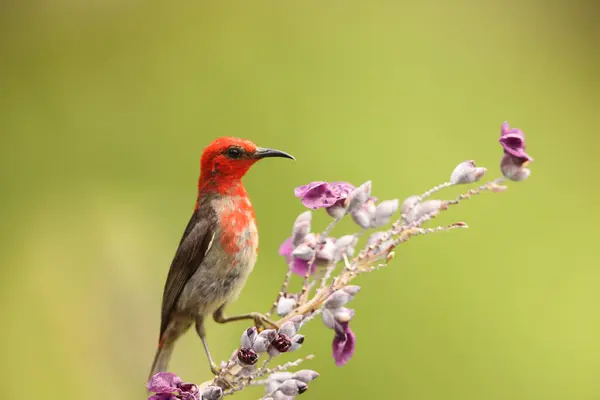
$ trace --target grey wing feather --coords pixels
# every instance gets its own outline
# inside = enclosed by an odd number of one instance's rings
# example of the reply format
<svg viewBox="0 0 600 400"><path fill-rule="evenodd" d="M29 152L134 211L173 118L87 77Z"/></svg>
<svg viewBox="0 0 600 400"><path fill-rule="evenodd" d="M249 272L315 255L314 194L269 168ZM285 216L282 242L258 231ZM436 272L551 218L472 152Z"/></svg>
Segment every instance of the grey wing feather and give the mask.
<svg viewBox="0 0 600 400"><path fill-rule="evenodd" d="M191 278L201 264L214 237L214 229L215 219L210 216L201 217L195 211L188 224L170 267L163 293L163 298L161 318L160 338L166 330L172 314L185 285Z"/></svg>

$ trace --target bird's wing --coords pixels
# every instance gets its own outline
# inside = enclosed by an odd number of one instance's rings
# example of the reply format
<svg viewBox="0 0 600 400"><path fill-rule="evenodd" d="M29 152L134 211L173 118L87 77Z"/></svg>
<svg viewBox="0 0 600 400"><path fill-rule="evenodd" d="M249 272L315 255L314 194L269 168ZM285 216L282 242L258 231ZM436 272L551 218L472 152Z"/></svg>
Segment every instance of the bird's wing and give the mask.
<svg viewBox="0 0 600 400"><path fill-rule="evenodd" d="M201 216L194 212L186 228L170 267L163 293L163 300L162 307L160 336L161 338L167 328L170 318L185 285L196 271L201 264L214 239L216 221L213 215Z"/></svg>

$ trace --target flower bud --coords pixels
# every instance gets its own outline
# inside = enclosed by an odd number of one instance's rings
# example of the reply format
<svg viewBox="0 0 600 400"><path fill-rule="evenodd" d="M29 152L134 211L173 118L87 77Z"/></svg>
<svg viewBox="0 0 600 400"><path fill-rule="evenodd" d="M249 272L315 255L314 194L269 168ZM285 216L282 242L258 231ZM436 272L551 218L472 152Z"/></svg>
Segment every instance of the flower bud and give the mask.
<svg viewBox="0 0 600 400"><path fill-rule="evenodd" d="M324 308L321 314L322 318L323 321L326 327L330 329L335 329L336 324L335 319L332 312L328 309Z"/></svg>
<svg viewBox="0 0 600 400"><path fill-rule="evenodd" d="M428 215L431 217L436 216L445 204L440 200L428 200L420 204L412 210L411 214L406 218L407 222L412 223Z"/></svg>
<svg viewBox="0 0 600 400"><path fill-rule="evenodd" d="M347 257L351 257L354 253L355 249L355 245L356 239L354 235L345 235L336 240L335 244L336 246L336 259L341 259L344 253Z"/></svg>
<svg viewBox="0 0 600 400"><path fill-rule="evenodd" d="M308 383L320 376L318 375L320 374L312 370L304 369L306 370L300 370L294 373L293 374L293 378L303 382Z"/></svg>
<svg viewBox="0 0 600 400"><path fill-rule="evenodd" d="M304 239L304 244L305 244L312 248L316 247L318 235L317 235L313 233L310 233L306 235Z"/></svg>
<svg viewBox="0 0 600 400"><path fill-rule="evenodd" d="M295 396L288 396L279 391L278 391L273 394L274 398L273 396L272 400L294 400L295 398Z"/></svg>
<svg viewBox="0 0 600 400"><path fill-rule="evenodd" d="M273 382L282 383L287 380L292 378L293 374L293 373L285 371L283 372L275 372L269 375L268 380L269 382ZM274 389L269 391L274 391L275 389L274 387Z"/></svg>
<svg viewBox="0 0 600 400"><path fill-rule="evenodd" d="M523 167L524 163L520 165L516 163L514 157L509 154L505 154L502 159L501 164L501 170L504 176L508 179L515 181L522 181L528 178L531 173L529 169Z"/></svg>
<svg viewBox="0 0 600 400"><path fill-rule="evenodd" d="M277 307L277 314L282 317L288 314L292 311L296 304L296 300L293 298L285 297L281 297L278 302Z"/></svg>
<svg viewBox="0 0 600 400"><path fill-rule="evenodd" d="M341 205L336 204L334 205L326 208L326 210L327 214L336 219L341 218L345 215L346 211L345 207Z"/></svg>
<svg viewBox="0 0 600 400"><path fill-rule="evenodd" d="M269 379L267 381L266 388L265 386L266 393L272 393L276 391L279 386L285 379L283 381L279 382Z"/></svg>
<svg viewBox="0 0 600 400"><path fill-rule="evenodd" d="M291 346L291 342L290 338L286 335L282 333L278 333L274 339L271 343L271 346L276 350L281 353L287 352Z"/></svg>
<svg viewBox="0 0 600 400"><path fill-rule="evenodd" d="M179 388L182 393L182 394L186 394L190 399L194 399L197 397L195 397L199 390L197 385L193 383L184 382L179 385Z"/></svg>
<svg viewBox="0 0 600 400"><path fill-rule="evenodd" d="M389 223L392 215L398 210L399 202L396 198L392 200L383 201L377 206L375 212L374 217L371 222L371 227L376 228L383 226Z"/></svg>
<svg viewBox="0 0 600 400"><path fill-rule="evenodd" d="M292 252L292 255L302 260L308 261L311 260L314 254L314 250L306 244L302 243L296 247Z"/></svg>
<svg viewBox="0 0 600 400"><path fill-rule="evenodd" d="M244 331L241 337L241 346L247 348L251 348L254 341L257 335L257 327L253 326Z"/></svg>
<svg viewBox="0 0 600 400"><path fill-rule="evenodd" d="M475 182L479 180L486 172L486 168L477 168L473 160L469 160L458 164L451 174L450 181L451 184L466 184Z"/></svg>
<svg viewBox="0 0 600 400"><path fill-rule="evenodd" d="M370 216L365 210L358 210L352 214L352 219L353 217L354 222L362 228L365 229L369 228L370 224L371 217Z"/></svg>
<svg viewBox="0 0 600 400"><path fill-rule="evenodd" d="M337 290L328 297L324 304L324 308L335 309L344 305L349 302L353 298L349 294L342 290Z"/></svg>
<svg viewBox="0 0 600 400"><path fill-rule="evenodd" d="M294 322L288 321L282 325L278 331L278 333L283 334L289 337L291 337L295 335L296 334L296 330Z"/></svg>
<svg viewBox="0 0 600 400"><path fill-rule="evenodd" d="M336 247L334 240L331 238L326 238L325 243L321 245L319 249L316 254L316 258L327 263L333 261L335 257Z"/></svg>
<svg viewBox="0 0 600 400"><path fill-rule="evenodd" d="M312 215L311 211L305 211L299 215L296 219L294 223L292 237L292 243L294 247L298 246L304 240L305 236L309 233L311 225Z"/></svg>
<svg viewBox="0 0 600 400"><path fill-rule="evenodd" d="M294 335L291 339L291 345L288 351L289 352L295 351L299 349L302 345L304 343L305 337L302 335L297 334L299 335Z"/></svg>
<svg viewBox="0 0 600 400"><path fill-rule="evenodd" d="M357 188L350 193L347 198L347 207L345 211L347 213L352 213L356 211L362 207L364 203L368 200L371 192L371 181L367 181Z"/></svg>
<svg viewBox="0 0 600 400"><path fill-rule="evenodd" d="M369 236L367 240L367 246L373 246L380 245L385 241L388 234L387 232L376 232Z"/></svg>
<svg viewBox="0 0 600 400"><path fill-rule="evenodd" d="M360 286L354 285L350 285L343 287L341 290L353 297L361 290Z"/></svg>
<svg viewBox="0 0 600 400"><path fill-rule="evenodd" d="M332 313L336 321L340 323L345 323L350 321L353 317L355 313L354 310L343 307L341 307L336 309L332 310Z"/></svg>
<svg viewBox="0 0 600 400"><path fill-rule="evenodd" d="M368 229L375 214L376 208L376 204L377 198L371 197L357 210L352 213L352 217L355 223L360 226L364 229Z"/></svg>
<svg viewBox="0 0 600 400"><path fill-rule="evenodd" d="M219 400L223 398L223 391L221 387L217 386L209 386L204 389L204 390L202 394L202 400Z"/></svg>
<svg viewBox="0 0 600 400"><path fill-rule="evenodd" d="M258 334L251 348L257 353L266 352L269 346L275 337L276 333L275 329L266 329Z"/></svg>
<svg viewBox="0 0 600 400"><path fill-rule="evenodd" d="M308 388L307 384L301 381L294 379L288 379L279 386L278 390L285 395L290 396L295 396L304 393Z"/></svg>
<svg viewBox="0 0 600 400"><path fill-rule="evenodd" d="M402 215L405 216L409 215L418 204L419 202L419 196L415 195L414 195L405 199L402 205L401 210Z"/></svg>
<svg viewBox="0 0 600 400"><path fill-rule="evenodd" d="M296 332L298 332L300 329L304 320L304 316L302 315L297 315L293 317L289 320L289 321L294 323L295 325Z"/></svg>
<svg viewBox="0 0 600 400"><path fill-rule="evenodd" d="M250 348L240 348L237 353L237 357L241 364L246 365L253 365L257 362L259 357L257 353L253 350Z"/></svg>

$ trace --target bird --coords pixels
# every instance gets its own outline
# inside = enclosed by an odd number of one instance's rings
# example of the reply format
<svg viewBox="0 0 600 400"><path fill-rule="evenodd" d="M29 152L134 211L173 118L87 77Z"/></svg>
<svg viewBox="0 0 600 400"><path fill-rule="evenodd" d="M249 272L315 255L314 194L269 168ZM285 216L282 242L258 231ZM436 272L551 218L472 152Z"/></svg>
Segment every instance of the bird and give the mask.
<svg viewBox="0 0 600 400"><path fill-rule="evenodd" d="M279 157L295 160L294 156L279 150L258 147L251 141L234 137L222 137L215 140L206 147L201 155L197 197L194 209L180 241L170 266L163 291L159 340L149 378L160 372L166 372L176 341L194 324L203 345L212 374L217 375L219 371L210 353L206 338L205 319L211 315L218 324L247 319L253 319L257 325L273 324L261 314L253 313L228 317L224 313L224 308L238 297L255 265L258 252L258 233L254 210L242 181L243 177L256 162L264 158Z"/></svg>

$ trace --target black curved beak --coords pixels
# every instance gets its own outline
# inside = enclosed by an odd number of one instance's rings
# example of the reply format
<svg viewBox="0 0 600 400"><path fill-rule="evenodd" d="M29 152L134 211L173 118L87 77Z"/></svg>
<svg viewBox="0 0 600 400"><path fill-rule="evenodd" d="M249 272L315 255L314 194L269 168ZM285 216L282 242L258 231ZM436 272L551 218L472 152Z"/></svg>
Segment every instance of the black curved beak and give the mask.
<svg viewBox="0 0 600 400"><path fill-rule="evenodd" d="M256 158L260 159L270 157L280 157L295 160L295 158L291 155L285 152L278 150L258 147L255 152L254 154Z"/></svg>

